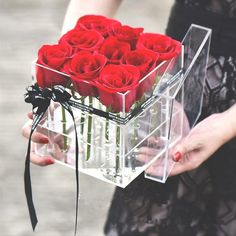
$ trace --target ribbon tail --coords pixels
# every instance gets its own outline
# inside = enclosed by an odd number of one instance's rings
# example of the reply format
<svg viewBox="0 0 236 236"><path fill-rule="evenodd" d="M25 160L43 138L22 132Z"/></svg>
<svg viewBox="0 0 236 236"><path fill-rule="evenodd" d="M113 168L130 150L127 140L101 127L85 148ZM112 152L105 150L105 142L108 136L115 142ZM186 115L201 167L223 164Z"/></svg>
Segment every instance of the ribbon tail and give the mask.
<svg viewBox="0 0 236 236"><path fill-rule="evenodd" d="M30 158L31 142L31 138L33 131L32 129L30 135L29 139L27 153L25 161L24 181L24 182L26 198L29 212L31 223L33 230L34 231L38 221L34 205L33 201L32 192L31 182L30 171Z"/></svg>
<svg viewBox="0 0 236 236"><path fill-rule="evenodd" d="M30 157L31 145L31 141L32 135L37 126L44 115L49 105L50 104L48 104L40 114L37 114L34 119L32 124L31 131L29 138L27 152L25 162L24 180L25 192L26 198L32 227L34 231L38 221L34 205L33 201L32 190L31 180L30 169Z"/></svg>
<svg viewBox="0 0 236 236"><path fill-rule="evenodd" d="M76 208L75 225L74 236L76 236L78 222L78 218L79 198L79 149L77 133L76 125L74 116L69 103L61 103L61 104L70 114L73 120L75 133L75 149L76 147L75 154L75 166L76 184Z"/></svg>
<svg viewBox="0 0 236 236"><path fill-rule="evenodd" d="M78 140L76 126L74 118L74 116L72 116L74 121L75 136L76 146L76 158L75 165L76 169L75 167L76 175L76 213L75 226L75 230L74 235L76 236L77 227L78 221L78 210L79 194L79 167L78 152L79 154L78 149L79 149L78 144Z"/></svg>

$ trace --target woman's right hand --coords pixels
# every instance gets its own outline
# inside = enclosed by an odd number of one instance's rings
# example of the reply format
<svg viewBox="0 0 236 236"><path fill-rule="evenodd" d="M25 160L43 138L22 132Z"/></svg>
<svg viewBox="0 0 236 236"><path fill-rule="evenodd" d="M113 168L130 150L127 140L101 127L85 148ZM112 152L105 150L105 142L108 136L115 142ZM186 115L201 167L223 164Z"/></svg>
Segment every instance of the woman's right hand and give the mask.
<svg viewBox="0 0 236 236"><path fill-rule="evenodd" d="M32 144L30 158L32 163L33 163L40 166L47 166L55 163L55 161L53 157L49 156L38 156L35 152L35 143L44 144L50 143L49 142L49 140L47 136L43 134L36 131L35 131L32 136ZM30 120L27 122L25 124L22 128L22 134L25 138L29 139L30 134L31 130L31 125L33 116L32 113L28 113L28 116Z"/></svg>

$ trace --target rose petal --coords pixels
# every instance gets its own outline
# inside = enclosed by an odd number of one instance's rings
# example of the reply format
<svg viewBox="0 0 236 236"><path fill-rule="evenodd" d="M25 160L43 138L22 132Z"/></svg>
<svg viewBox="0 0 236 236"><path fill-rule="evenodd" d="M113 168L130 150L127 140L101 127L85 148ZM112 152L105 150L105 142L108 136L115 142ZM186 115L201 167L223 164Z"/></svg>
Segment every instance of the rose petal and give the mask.
<svg viewBox="0 0 236 236"><path fill-rule="evenodd" d="M110 108L115 112L120 112L122 111L129 112L131 107L135 101L136 97L136 91L140 77L139 70L135 66L129 65L110 65L105 66L101 72L99 77L95 81L96 85L98 89L99 99L101 103Z"/></svg>

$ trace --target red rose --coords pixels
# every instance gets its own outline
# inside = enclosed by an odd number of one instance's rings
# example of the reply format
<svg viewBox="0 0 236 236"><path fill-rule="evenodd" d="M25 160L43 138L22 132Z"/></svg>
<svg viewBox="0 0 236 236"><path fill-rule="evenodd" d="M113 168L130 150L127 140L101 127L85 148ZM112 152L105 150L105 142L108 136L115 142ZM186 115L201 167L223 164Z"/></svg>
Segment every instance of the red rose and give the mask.
<svg viewBox="0 0 236 236"><path fill-rule="evenodd" d="M132 105L136 99L136 90L140 76L139 70L135 66L129 65L107 65L102 70L99 77L95 80L98 90L99 98L100 102L106 106L106 107L111 108L113 112L120 112L122 111L129 112Z"/></svg>
<svg viewBox="0 0 236 236"><path fill-rule="evenodd" d="M159 60L159 55L156 53L149 50L141 49L137 49L133 51L131 51L126 53L122 59L122 62L125 64L137 66L140 71L140 73L141 77L142 77L148 74L151 70L155 68L158 58Z"/></svg>
<svg viewBox="0 0 236 236"><path fill-rule="evenodd" d="M148 49L152 51L156 52L160 54L160 61L169 60L175 57L180 54L181 50L181 43L167 36L159 34L149 33L143 33L138 40L136 47L139 49Z"/></svg>
<svg viewBox="0 0 236 236"><path fill-rule="evenodd" d="M120 64L122 58L124 54L128 51L130 51L130 46L129 44L125 42L121 42L116 38L112 36L104 40L104 42L99 51L99 53L100 53L106 56L111 64Z"/></svg>
<svg viewBox="0 0 236 236"><path fill-rule="evenodd" d="M68 84L69 77L68 77L56 71L62 71L61 70L64 64L65 63L72 57L73 53L73 52L72 48L68 45L62 45L58 44L60 45L45 45L40 48L38 52L38 58L36 63L38 64L36 67L36 75L37 81L39 86L43 88L46 87L51 87L55 85L61 85L66 86L67 82Z"/></svg>
<svg viewBox="0 0 236 236"><path fill-rule="evenodd" d="M101 70L105 65L107 61L106 57L102 55L98 54L92 54L88 52L84 53L85 52L78 52L73 58L73 59L66 64L64 70L70 75L73 82L75 86L77 92L82 96L96 96L96 90L94 87L94 83L93 81L98 75Z"/></svg>
<svg viewBox="0 0 236 236"><path fill-rule="evenodd" d="M99 15L86 15L82 17L77 21L75 28L78 29L91 30L95 30L99 32L105 37L107 37L110 32L111 34L112 29L112 26L116 25L120 25L122 24L118 21L113 19L107 18L103 16Z"/></svg>
<svg viewBox="0 0 236 236"><path fill-rule="evenodd" d="M92 52L96 50L100 47L104 40L103 36L98 32L93 30L86 30L88 31L80 30L74 30L76 29L69 31L65 34L63 35L59 41L60 44L68 44L73 48L75 52L82 50L88 51L92 51Z"/></svg>
<svg viewBox="0 0 236 236"><path fill-rule="evenodd" d="M130 44L131 48L131 49L135 49L137 40L144 29L142 28L135 28L125 25L124 26L120 25L114 25L113 28L113 34L118 40L126 42Z"/></svg>
<svg viewBox="0 0 236 236"><path fill-rule="evenodd" d="M150 75L144 78L143 77L145 76L155 68L158 60L160 56L156 53L149 50L143 49L136 49L136 50L126 53L122 60L124 64L132 65L136 66L139 69L140 73L142 79L141 79L138 87L136 96L137 100L140 100L145 92L149 91L152 87L155 81L156 73L156 72L151 73Z"/></svg>

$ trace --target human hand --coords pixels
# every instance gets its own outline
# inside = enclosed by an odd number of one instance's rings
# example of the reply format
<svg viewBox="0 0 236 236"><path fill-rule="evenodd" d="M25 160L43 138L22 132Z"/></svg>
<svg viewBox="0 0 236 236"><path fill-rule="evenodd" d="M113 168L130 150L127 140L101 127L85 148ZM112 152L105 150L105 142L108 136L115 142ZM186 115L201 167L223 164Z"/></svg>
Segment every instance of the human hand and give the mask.
<svg viewBox="0 0 236 236"><path fill-rule="evenodd" d="M207 118L203 120L192 129L187 136L183 133L183 138L176 146L172 147L169 151L168 168L167 172L169 173L170 169L173 165L174 161L176 162L170 174L171 175L176 175L188 171L192 170L198 167L212 155L215 151L232 138L236 136L236 104L228 110L222 113L212 115ZM146 173L152 176L163 176L163 169L166 162L165 159L165 154L157 159L146 171ZM144 147L139 151L140 155L139 156L142 161L150 160L150 158L155 158L157 151L157 147L156 149ZM161 142L157 138L155 141L156 143Z"/></svg>
<svg viewBox="0 0 236 236"><path fill-rule="evenodd" d="M176 145L172 151L174 160L177 161L170 175L176 175L188 171L192 170L198 167L212 155L218 149L225 143L235 136L235 132L231 120L231 113L229 111L212 115L198 123L182 141Z"/></svg>
<svg viewBox="0 0 236 236"><path fill-rule="evenodd" d="M45 166L50 165L55 163L55 161L53 157L49 156L38 156L35 152L35 143L42 144L48 144L49 142L49 138L45 135L39 132L35 131L32 136L32 145L30 157L32 163L33 163L40 166ZM29 139L30 134L31 130L31 125L33 117L32 113L28 113L28 118L30 119L22 128L22 134L25 138Z"/></svg>
<svg viewBox="0 0 236 236"><path fill-rule="evenodd" d="M182 104L174 100L173 107L172 118L170 130L170 139L167 139L165 135L162 135L165 137L161 137L158 131L148 138L146 144L140 147L137 151L136 159L143 163L150 163L154 159L158 159L152 163L145 171L148 174L155 176L164 176L164 169L169 168L166 170L169 174L169 170L174 162L172 159L172 148L169 149L169 157L166 161L166 152L163 153L163 150L166 149L167 145L176 143L181 137L185 137L190 131L189 122L187 117L184 111ZM158 130L164 130L161 126Z"/></svg>

